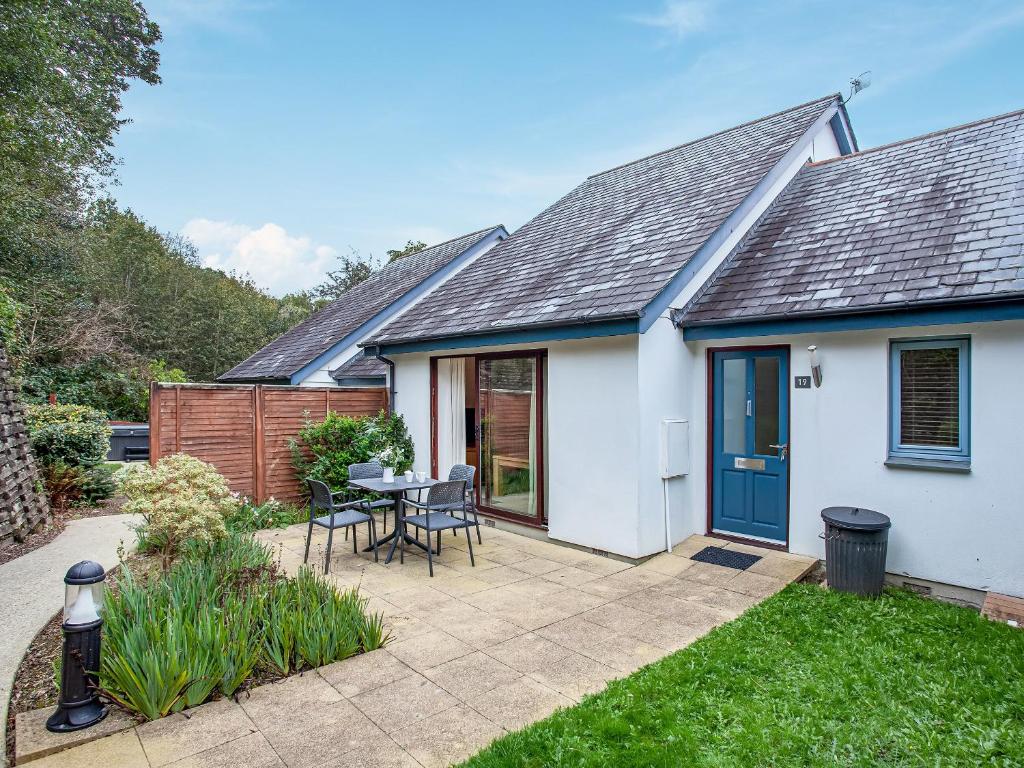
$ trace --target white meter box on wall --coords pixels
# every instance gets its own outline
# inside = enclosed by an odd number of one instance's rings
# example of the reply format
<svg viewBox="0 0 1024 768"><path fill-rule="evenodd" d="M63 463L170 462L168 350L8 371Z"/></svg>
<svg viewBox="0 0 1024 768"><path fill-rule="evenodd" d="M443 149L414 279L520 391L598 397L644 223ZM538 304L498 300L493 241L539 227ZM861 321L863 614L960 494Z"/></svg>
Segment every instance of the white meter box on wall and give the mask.
<svg viewBox="0 0 1024 768"><path fill-rule="evenodd" d="M689 474L690 459L689 444L689 428L687 420L679 419L666 419L661 422L660 469L662 478L670 478Z"/></svg>

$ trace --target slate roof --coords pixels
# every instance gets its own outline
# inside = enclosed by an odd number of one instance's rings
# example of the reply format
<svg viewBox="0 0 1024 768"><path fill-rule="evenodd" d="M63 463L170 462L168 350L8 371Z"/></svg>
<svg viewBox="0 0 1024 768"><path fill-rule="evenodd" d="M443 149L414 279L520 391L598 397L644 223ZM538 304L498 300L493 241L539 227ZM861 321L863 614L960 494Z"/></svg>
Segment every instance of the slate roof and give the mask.
<svg viewBox="0 0 1024 768"><path fill-rule="evenodd" d="M219 377L218 381L245 381L288 378L422 282L439 269L443 267L502 226L496 225L443 242L389 264L264 347Z"/></svg>
<svg viewBox="0 0 1024 768"><path fill-rule="evenodd" d="M333 378L339 380L346 378L377 377L387 376L387 365L377 358L366 356L360 351L336 369L329 371L329 375Z"/></svg>
<svg viewBox="0 0 1024 768"><path fill-rule="evenodd" d="M367 343L374 344L485 333L523 327L571 324L621 317L637 317L783 155L838 98L832 95L659 153L592 176L419 303L415 308L387 325Z"/></svg>
<svg viewBox="0 0 1024 768"><path fill-rule="evenodd" d="M710 282L675 319L681 325L776 319L804 315L837 314L1004 298L1024 293L1024 110L804 167Z"/></svg>

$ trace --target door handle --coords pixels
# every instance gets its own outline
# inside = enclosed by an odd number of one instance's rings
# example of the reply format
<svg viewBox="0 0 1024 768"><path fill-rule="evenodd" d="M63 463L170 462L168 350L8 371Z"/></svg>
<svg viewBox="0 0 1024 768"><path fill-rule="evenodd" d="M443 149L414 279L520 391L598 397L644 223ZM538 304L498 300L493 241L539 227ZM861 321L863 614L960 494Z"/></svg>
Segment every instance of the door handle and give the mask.
<svg viewBox="0 0 1024 768"><path fill-rule="evenodd" d="M783 444L769 444L769 447L780 451L779 457L781 461L785 461L788 453L788 442Z"/></svg>

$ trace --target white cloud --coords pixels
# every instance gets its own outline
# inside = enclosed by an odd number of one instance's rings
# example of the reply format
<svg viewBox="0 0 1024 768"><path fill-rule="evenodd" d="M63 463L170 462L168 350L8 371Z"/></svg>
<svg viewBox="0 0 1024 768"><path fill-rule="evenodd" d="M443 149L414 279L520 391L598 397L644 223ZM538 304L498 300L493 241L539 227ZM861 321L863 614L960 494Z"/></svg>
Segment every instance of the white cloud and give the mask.
<svg viewBox="0 0 1024 768"><path fill-rule="evenodd" d="M232 222L199 218L188 221L181 233L194 243L203 262L208 267L250 276L256 284L274 295L280 296L293 291L309 288L320 282L328 269L332 268L337 252L333 247L315 242L308 236L292 236L279 224L266 223L256 228Z"/></svg>
<svg viewBox="0 0 1024 768"><path fill-rule="evenodd" d="M668 0L661 11L656 14L644 15L633 15L627 18L635 23L660 29L669 33L678 39L681 39L706 28L708 20L709 3L699 0Z"/></svg>

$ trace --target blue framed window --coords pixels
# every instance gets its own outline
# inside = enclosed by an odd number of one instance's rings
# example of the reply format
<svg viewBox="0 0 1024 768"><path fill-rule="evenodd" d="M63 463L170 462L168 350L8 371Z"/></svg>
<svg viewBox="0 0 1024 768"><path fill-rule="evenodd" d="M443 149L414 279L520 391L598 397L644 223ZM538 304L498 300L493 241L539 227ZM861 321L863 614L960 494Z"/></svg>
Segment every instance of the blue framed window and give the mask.
<svg viewBox="0 0 1024 768"><path fill-rule="evenodd" d="M890 348L890 425L889 454L890 459L965 466L970 462L970 343L967 337L891 341Z"/></svg>

